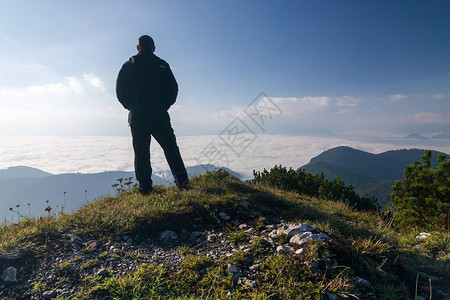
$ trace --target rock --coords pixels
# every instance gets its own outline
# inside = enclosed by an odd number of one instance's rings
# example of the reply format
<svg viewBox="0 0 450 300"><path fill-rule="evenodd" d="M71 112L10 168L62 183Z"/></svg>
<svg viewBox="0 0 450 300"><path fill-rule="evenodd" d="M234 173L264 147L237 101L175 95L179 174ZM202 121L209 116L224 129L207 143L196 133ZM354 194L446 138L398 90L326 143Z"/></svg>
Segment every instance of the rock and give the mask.
<svg viewBox="0 0 450 300"><path fill-rule="evenodd" d="M228 269L228 272L235 274L241 271L236 267L236 266L232 264L228 264L227 271Z"/></svg>
<svg viewBox="0 0 450 300"><path fill-rule="evenodd" d="M299 234L303 232L310 232L315 229L311 227L308 224L304 223L300 224L291 224L285 225L277 229L277 235L282 234L287 234L289 238L290 237Z"/></svg>
<svg viewBox="0 0 450 300"><path fill-rule="evenodd" d="M247 229L248 227L248 225L246 224L243 224L239 225L239 228L242 229Z"/></svg>
<svg viewBox="0 0 450 300"><path fill-rule="evenodd" d="M256 264L251 266L250 265L249 269L251 272L258 271L260 267L260 264Z"/></svg>
<svg viewBox="0 0 450 300"><path fill-rule="evenodd" d="M305 233L297 234L291 237L290 242L291 244L295 244L300 246L311 241L324 242L329 238L327 235L322 233L318 234L314 234L310 232L303 232Z"/></svg>
<svg viewBox="0 0 450 300"><path fill-rule="evenodd" d="M366 287L372 287L371 283L367 280L358 276L354 276L356 277L354 278L357 285L363 286Z"/></svg>
<svg viewBox="0 0 450 300"><path fill-rule="evenodd" d="M423 240L424 240L430 237L431 235L430 233L422 232L417 236L416 235L416 239Z"/></svg>
<svg viewBox="0 0 450 300"><path fill-rule="evenodd" d="M288 245L282 246L281 245L276 248L276 252L292 253L293 252L293 248L290 246L286 246Z"/></svg>
<svg viewBox="0 0 450 300"><path fill-rule="evenodd" d="M110 275L106 268L103 267L99 269L96 274L98 276L105 277L109 277Z"/></svg>
<svg viewBox="0 0 450 300"><path fill-rule="evenodd" d="M249 211L250 209L251 204L250 203L246 201L242 201L240 204L240 205L244 210Z"/></svg>
<svg viewBox="0 0 450 300"><path fill-rule="evenodd" d="M225 221L227 221L231 219L230 216L229 216L224 212L220 212L219 215L219 217Z"/></svg>
<svg viewBox="0 0 450 300"><path fill-rule="evenodd" d="M261 240L261 245L267 247L269 247L273 245L274 243L273 239L269 237L263 237Z"/></svg>
<svg viewBox="0 0 450 300"><path fill-rule="evenodd" d="M9 268L5 269L1 277L5 283L16 283L17 281L17 269L14 267L7 267Z"/></svg>
<svg viewBox="0 0 450 300"><path fill-rule="evenodd" d="M272 230L272 231L269 235L270 238L277 238L278 236L276 228L275 230Z"/></svg>
<svg viewBox="0 0 450 300"><path fill-rule="evenodd" d="M73 234L67 236L71 237L70 238L70 243L74 245L82 245L84 243L82 239L77 235L71 235Z"/></svg>
<svg viewBox="0 0 450 300"><path fill-rule="evenodd" d="M43 292L42 297L45 299L49 299L54 298L58 295L57 294L56 290L51 290Z"/></svg>
<svg viewBox="0 0 450 300"><path fill-rule="evenodd" d="M266 228L268 230L274 230L278 229L278 226L274 224L269 224L271 225L267 225Z"/></svg>
<svg viewBox="0 0 450 300"><path fill-rule="evenodd" d="M209 236L208 234L207 241L209 242L213 242L217 240L217 235L215 234L210 234Z"/></svg>
<svg viewBox="0 0 450 300"><path fill-rule="evenodd" d="M239 280L239 283L243 285L245 285L251 288L256 288L257 284L255 280L251 280L247 278L243 278Z"/></svg>
<svg viewBox="0 0 450 300"><path fill-rule="evenodd" d="M165 230L165 231L161 233L160 238L162 240L176 240L178 237L176 233L170 230Z"/></svg>
<svg viewBox="0 0 450 300"><path fill-rule="evenodd" d="M306 261L305 263L309 268L311 271L315 276L319 276L321 275L321 271L318 263L314 261Z"/></svg>
<svg viewBox="0 0 450 300"><path fill-rule="evenodd" d="M255 228L251 227L249 228L243 232L247 233L252 234L253 234L257 232L257 230Z"/></svg>
<svg viewBox="0 0 450 300"><path fill-rule="evenodd" d="M297 255L303 255L305 253L305 249L304 248L300 248L296 250L295 253Z"/></svg>
<svg viewBox="0 0 450 300"><path fill-rule="evenodd" d="M94 250L98 248L101 244L99 241L95 240L91 240L87 242L88 245L91 250Z"/></svg>
<svg viewBox="0 0 450 300"><path fill-rule="evenodd" d="M383 270L381 268L377 268L376 271L377 275L381 277L386 277L387 275L387 273Z"/></svg>
<svg viewBox="0 0 450 300"><path fill-rule="evenodd" d="M319 235L319 237L320 235L323 239L328 240L332 238L330 237L326 234L322 232L320 232Z"/></svg>

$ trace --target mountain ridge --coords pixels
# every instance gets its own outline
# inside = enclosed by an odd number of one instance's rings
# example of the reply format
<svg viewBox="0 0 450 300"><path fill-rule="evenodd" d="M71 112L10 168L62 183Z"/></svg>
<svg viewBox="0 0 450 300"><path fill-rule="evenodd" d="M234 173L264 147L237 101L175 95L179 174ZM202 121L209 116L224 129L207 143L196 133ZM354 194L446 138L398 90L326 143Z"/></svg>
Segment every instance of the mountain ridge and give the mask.
<svg viewBox="0 0 450 300"><path fill-rule="evenodd" d="M362 196L374 196L378 199L381 206L385 206L390 199L391 188L395 180L401 180L404 176L404 172L405 166L416 161L421 161L421 157L424 153L425 149L409 149L391 150L376 154L371 153L346 146L339 146L325 151L310 160L310 162L304 165L299 168L311 173L323 173L327 179L333 179L339 177L344 180L347 184L351 184L355 187L355 191ZM438 151L432 151L432 158L431 167L434 168L438 165L437 161Z"/></svg>

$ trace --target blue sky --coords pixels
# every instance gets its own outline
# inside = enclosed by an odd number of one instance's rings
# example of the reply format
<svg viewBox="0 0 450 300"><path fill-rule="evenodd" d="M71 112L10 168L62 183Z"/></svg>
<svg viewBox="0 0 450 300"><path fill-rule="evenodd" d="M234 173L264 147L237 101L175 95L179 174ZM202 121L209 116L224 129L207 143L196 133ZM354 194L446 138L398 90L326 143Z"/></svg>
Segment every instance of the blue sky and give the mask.
<svg viewBox="0 0 450 300"><path fill-rule="evenodd" d="M169 62L180 85L179 102L170 110L176 134L188 136L220 133L262 91L285 113L266 128L268 134L391 136L404 136L414 131L429 136L440 133L450 134L450 1L334 1L55 1L12 1L3 4L0 13L0 136L55 135L67 136L88 135L129 135L126 112L117 101L114 90L116 76L122 64L135 53L136 39L142 34L148 34L155 38L157 55Z"/></svg>

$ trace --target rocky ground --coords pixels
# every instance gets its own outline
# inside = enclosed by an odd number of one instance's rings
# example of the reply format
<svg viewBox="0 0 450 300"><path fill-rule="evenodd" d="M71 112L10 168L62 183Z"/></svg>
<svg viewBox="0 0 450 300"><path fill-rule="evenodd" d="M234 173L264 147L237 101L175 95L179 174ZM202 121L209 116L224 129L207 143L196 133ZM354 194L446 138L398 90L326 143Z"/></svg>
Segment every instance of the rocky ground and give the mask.
<svg viewBox="0 0 450 300"><path fill-rule="evenodd" d="M114 240L95 240L71 234L61 234L46 245L39 246L0 257L0 269L2 276L0 283L0 297L16 299L34 299L71 298L84 288L83 280L89 277L125 276L136 270L144 263L163 264L169 263L175 269L190 254L202 255L215 259L233 256L237 252L251 252L250 244L256 239L260 240L258 244L272 254L281 253L294 256L303 261L314 276L323 277L325 271L323 262L306 258L305 253L310 246L316 243L330 243L334 238L306 224L287 223L281 220L271 220L257 226L252 222L241 223L237 220L233 220L223 211L218 216L217 226L207 228L203 225L194 226L195 230L162 231L157 237L123 236ZM228 264L227 269L231 278L236 285L244 285L251 289L258 286L257 278L262 275L259 267L263 261L259 258L249 260L240 266ZM363 299L376 299L372 284L364 278L354 276L353 283L362 292L353 296ZM338 295L325 291L324 299L342 299ZM378 272L380 277L386 276L386 272L379 268ZM335 259L332 266L339 267L339 262ZM201 224L202 219L192 221Z"/></svg>

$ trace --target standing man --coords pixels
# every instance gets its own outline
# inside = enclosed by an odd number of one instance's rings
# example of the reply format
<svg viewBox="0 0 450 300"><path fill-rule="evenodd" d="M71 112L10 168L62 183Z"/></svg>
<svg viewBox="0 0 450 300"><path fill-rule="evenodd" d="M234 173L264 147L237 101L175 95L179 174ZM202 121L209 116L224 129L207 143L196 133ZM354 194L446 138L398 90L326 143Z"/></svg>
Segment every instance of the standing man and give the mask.
<svg viewBox="0 0 450 300"><path fill-rule="evenodd" d="M187 174L176 140L168 112L169 107L175 103L178 92L178 85L168 63L154 55L155 47L153 39L147 35L142 35L137 42L137 55L131 57L121 68L116 83L116 95L122 105L129 110L128 121L130 125L133 142L135 174L139 184L139 191L146 196L152 192L152 182L151 178L152 170L150 162L150 144L152 135L163 149L165 156L175 180L177 187L181 190L190 188Z"/></svg>

